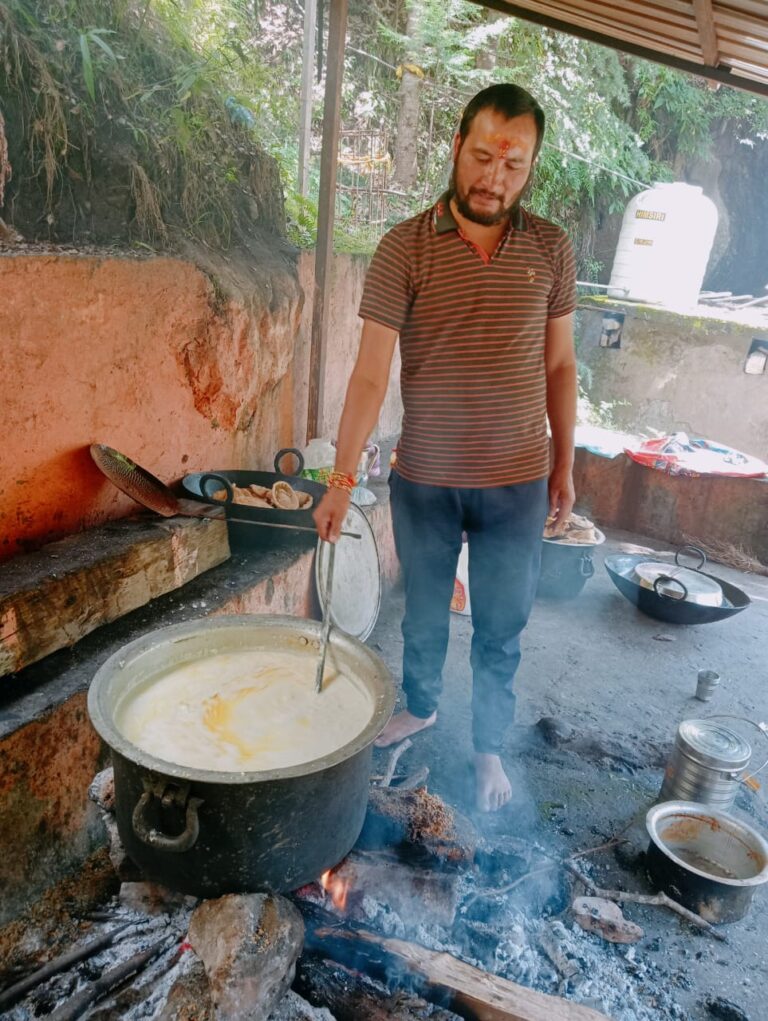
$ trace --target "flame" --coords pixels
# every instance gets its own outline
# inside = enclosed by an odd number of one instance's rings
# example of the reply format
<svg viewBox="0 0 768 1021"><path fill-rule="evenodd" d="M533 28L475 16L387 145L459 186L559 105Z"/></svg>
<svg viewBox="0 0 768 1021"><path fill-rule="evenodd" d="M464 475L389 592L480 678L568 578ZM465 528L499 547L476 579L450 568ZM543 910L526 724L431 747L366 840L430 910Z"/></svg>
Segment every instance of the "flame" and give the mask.
<svg viewBox="0 0 768 1021"><path fill-rule="evenodd" d="M320 876L319 882L322 887L330 897L333 905L339 912L344 912L346 909L350 883L348 879L334 875L332 870L328 870Z"/></svg>

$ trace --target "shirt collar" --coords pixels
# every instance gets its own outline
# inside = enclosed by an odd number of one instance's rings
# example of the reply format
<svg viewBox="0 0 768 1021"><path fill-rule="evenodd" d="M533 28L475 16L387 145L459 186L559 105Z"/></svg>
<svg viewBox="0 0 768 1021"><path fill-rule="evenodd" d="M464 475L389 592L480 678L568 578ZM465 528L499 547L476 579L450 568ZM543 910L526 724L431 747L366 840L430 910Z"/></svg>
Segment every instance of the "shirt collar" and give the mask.
<svg viewBox="0 0 768 1021"><path fill-rule="evenodd" d="M433 208L432 220L434 229L437 234L442 234L454 230L459 231L459 225L450 207L450 192L446 191L442 194ZM528 227L527 217L522 207L518 206L514 211L510 219L510 228L520 231L527 231Z"/></svg>

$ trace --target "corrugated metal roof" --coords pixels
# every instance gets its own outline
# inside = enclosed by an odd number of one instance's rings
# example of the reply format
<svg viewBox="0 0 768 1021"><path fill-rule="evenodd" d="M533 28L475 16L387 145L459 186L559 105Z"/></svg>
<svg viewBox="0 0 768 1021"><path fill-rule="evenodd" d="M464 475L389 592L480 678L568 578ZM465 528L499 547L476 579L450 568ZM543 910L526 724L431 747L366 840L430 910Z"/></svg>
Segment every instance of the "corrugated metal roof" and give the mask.
<svg viewBox="0 0 768 1021"><path fill-rule="evenodd" d="M480 5L534 22L721 82L768 95L768 0L622 0L473 0Z"/></svg>

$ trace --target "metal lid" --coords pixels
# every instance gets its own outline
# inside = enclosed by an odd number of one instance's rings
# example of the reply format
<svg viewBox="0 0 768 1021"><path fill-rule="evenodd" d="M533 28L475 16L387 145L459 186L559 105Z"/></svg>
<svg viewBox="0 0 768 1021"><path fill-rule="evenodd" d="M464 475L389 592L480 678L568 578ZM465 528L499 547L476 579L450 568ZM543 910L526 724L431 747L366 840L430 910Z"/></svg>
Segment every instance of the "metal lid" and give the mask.
<svg viewBox="0 0 768 1021"><path fill-rule="evenodd" d="M665 596L702 605L719 606L723 603L723 594L721 586L712 578L695 570L665 563L648 561L635 565L635 572L644 587L653 589L658 579L662 579L656 588Z"/></svg>
<svg viewBox="0 0 768 1021"><path fill-rule="evenodd" d="M381 570L375 536L366 516L354 503L349 509L343 525L343 530L361 534L361 539L342 536L336 545L331 604L331 624L363 642L368 637L376 624L381 604ZM315 562L315 580L321 604L328 567L327 545L319 540Z"/></svg>
<svg viewBox="0 0 768 1021"><path fill-rule="evenodd" d="M684 720L678 728L678 743L686 755L703 765L720 769L733 770L743 769L749 762L752 752L750 744L740 736L720 723L713 720L694 720Z"/></svg>

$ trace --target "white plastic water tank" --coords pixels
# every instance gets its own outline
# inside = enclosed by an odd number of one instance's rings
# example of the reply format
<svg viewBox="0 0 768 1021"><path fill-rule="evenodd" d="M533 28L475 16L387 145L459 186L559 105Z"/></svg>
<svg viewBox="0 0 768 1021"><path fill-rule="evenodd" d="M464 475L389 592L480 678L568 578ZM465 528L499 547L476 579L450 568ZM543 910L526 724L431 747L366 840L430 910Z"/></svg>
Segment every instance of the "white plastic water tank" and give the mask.
<svg viewBox="0 0 768 1021"><path fill-rule="evenodd" d="M681 308L696 304L706 269L718 221L716 205L703 194L702 188L682 183L659 183L637 195L631 200L625 212L608 289L609 296Z"/></svg>

